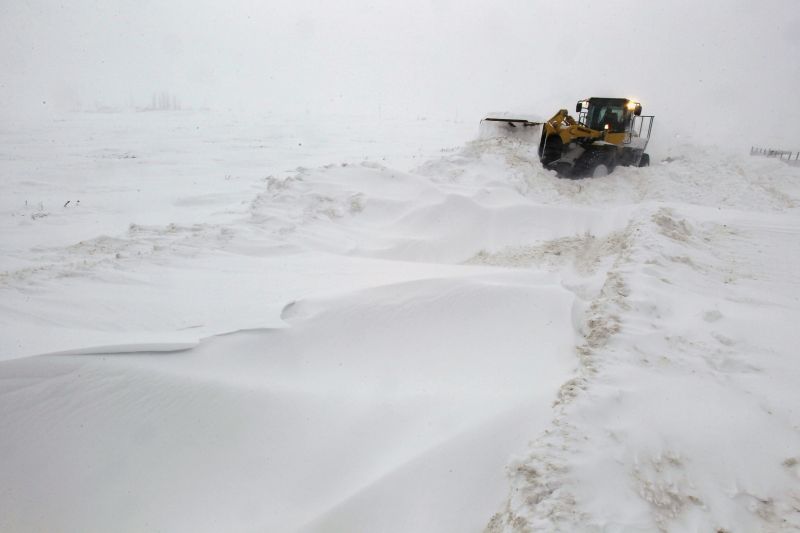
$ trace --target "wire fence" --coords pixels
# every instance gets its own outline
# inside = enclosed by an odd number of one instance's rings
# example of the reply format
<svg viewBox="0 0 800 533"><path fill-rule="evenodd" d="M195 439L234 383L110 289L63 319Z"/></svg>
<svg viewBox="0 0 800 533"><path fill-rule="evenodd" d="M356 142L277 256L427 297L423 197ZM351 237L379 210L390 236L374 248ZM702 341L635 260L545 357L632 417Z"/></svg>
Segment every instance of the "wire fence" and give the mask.
<svg viewBox="0 0 800 533"><path fill-rule="evenodd" d="M755 147L753 146L750 150L750 155L755 155L759 156L772 157L795 164L800 163L800 151L779 150L775 149Z"/></svg>

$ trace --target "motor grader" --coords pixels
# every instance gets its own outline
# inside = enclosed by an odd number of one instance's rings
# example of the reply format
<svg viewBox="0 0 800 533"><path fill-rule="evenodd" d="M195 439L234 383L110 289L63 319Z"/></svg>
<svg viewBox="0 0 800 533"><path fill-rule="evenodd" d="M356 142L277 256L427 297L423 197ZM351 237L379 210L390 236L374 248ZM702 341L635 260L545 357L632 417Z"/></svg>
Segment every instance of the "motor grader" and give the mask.
<svg viewBox="0 0 800 533"><path fill-rule="evenodd" d="M606 175L619 166L649 166L649 155L645 152L652 130L654 115L641 115L642 107L639 102L624 98L603 98L593 97L576 102L577 119L571 117L566 109L561 109L549 120L541 122L524 118L517 118L506 116L488 116L481 121L499 125L508 133L525 132L530 139L531 128L540 128L538 155L544 167L556 171L559 176L570 178L597 177Z"/></svg>

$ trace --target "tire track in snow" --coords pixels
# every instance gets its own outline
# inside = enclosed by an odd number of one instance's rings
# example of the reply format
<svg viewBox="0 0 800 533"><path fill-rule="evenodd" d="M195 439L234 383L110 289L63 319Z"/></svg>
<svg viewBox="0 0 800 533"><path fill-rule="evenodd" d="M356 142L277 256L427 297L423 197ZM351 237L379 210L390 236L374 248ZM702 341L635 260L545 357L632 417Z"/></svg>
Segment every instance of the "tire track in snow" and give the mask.
<svg viewBox="0 0 800 533"><path fill-rule="evenodd" d="M571 531L602 531L609 527L629 531L682 531L695 527L716 531L754 530L788 531L800 526L800 477L786 478L782 472L794 472L796 452L800 447L800 421L791 409L800 399L791 384L800 376L785 352L793 321L779 318L783 313L800 319L797 297L800 277L780 259L788 243L795 254L800 227L780 226L793 218L779 215L768 227L753 227L752 221L689 220L688 214L657 205L643 208L628 227L626 244L618 253L584 319L584 343L577 347L580 364L575 378L563 386L555 404L552 427L532 442L529 452L509 465L510 495L504 507L487 523L486 532ZM751 312L754 303L774 317L775 332L767 336L737 331L735 315ZM730 409L766 429L759 433L729 417ZM740 479L732 488L723 481L731 474ZM721 460L705 451L716 443ZM752 456L748 450L761 447L761 455ZM789 294L774 293L784 283ZM681 404L691 411L681 416ZM693 308L699 302L706 310Z"/></svg>
<svg viewBox="0 0 800 533"><path fill-rule="evenodd" d="M629 293L623 272L630 259L630 248L634 233L638 231L637 224L631 222L625 230L600 240L602 244L588 247L596 253L575 256L577 269L586 273L586 265L596 265L602 255L610 256L611 262L602 273L603 281L600 289L591 296L576 290L576 296L585 301L586 307L578 326L582 333L583 342L576 347L578 365L574 377L562 385L553 404L553 416L551 427L533 441L526 455L511 462L507 468L511 486L509 497L503 509L492 517L486 527L486 533L509 531L520 532L557 527L561 524L580 524L585 518L569 488L570 453L583 436L580 430L570 419L570 406L577 397L585 393L603 367L602 351L612 337L621 330L620 312L629 308L626 299ZM554 244L546 243L545 250Z"/></svg>

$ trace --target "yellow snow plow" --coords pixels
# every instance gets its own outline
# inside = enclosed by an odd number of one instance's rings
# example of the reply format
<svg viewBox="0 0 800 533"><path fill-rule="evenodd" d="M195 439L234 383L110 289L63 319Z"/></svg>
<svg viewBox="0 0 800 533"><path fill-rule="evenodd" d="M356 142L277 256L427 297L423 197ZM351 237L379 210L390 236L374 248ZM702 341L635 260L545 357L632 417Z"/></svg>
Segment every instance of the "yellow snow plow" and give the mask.
<svg viewBox="0 0 800 533"><path fill-rule="evenodd" d="M654 119L653 115L641 115L642 107L640 103L630 99L620 98L601 98L593 97L578 102L576 106L577 119L570 116L566 109L561 109L547 121L532 120L526 117L491 114L482 120L482 132L487 124L500 126L499 134L517 135L521 132L529 138L535 130L539 143L538 155L544 167L556 171L559 176L574 178L603 176L613 171L616 166L649 166L649 156L645 151L649 142Z"/></svg>

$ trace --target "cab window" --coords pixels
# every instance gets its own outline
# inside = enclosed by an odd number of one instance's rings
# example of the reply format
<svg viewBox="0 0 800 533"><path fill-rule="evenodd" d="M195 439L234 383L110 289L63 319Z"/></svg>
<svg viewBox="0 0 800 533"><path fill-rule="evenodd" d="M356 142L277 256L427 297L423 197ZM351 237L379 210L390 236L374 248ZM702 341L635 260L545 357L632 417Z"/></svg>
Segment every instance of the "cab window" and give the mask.
<svg viewBox="0 0 800 533"><path fill-rule="evenodd" d="M622 105L607 104L605 105L593 105L589 111L588 124L589 127L596 130L604 130L607 124L609 131L624 131L625 127L625 111Z"/></svg>

